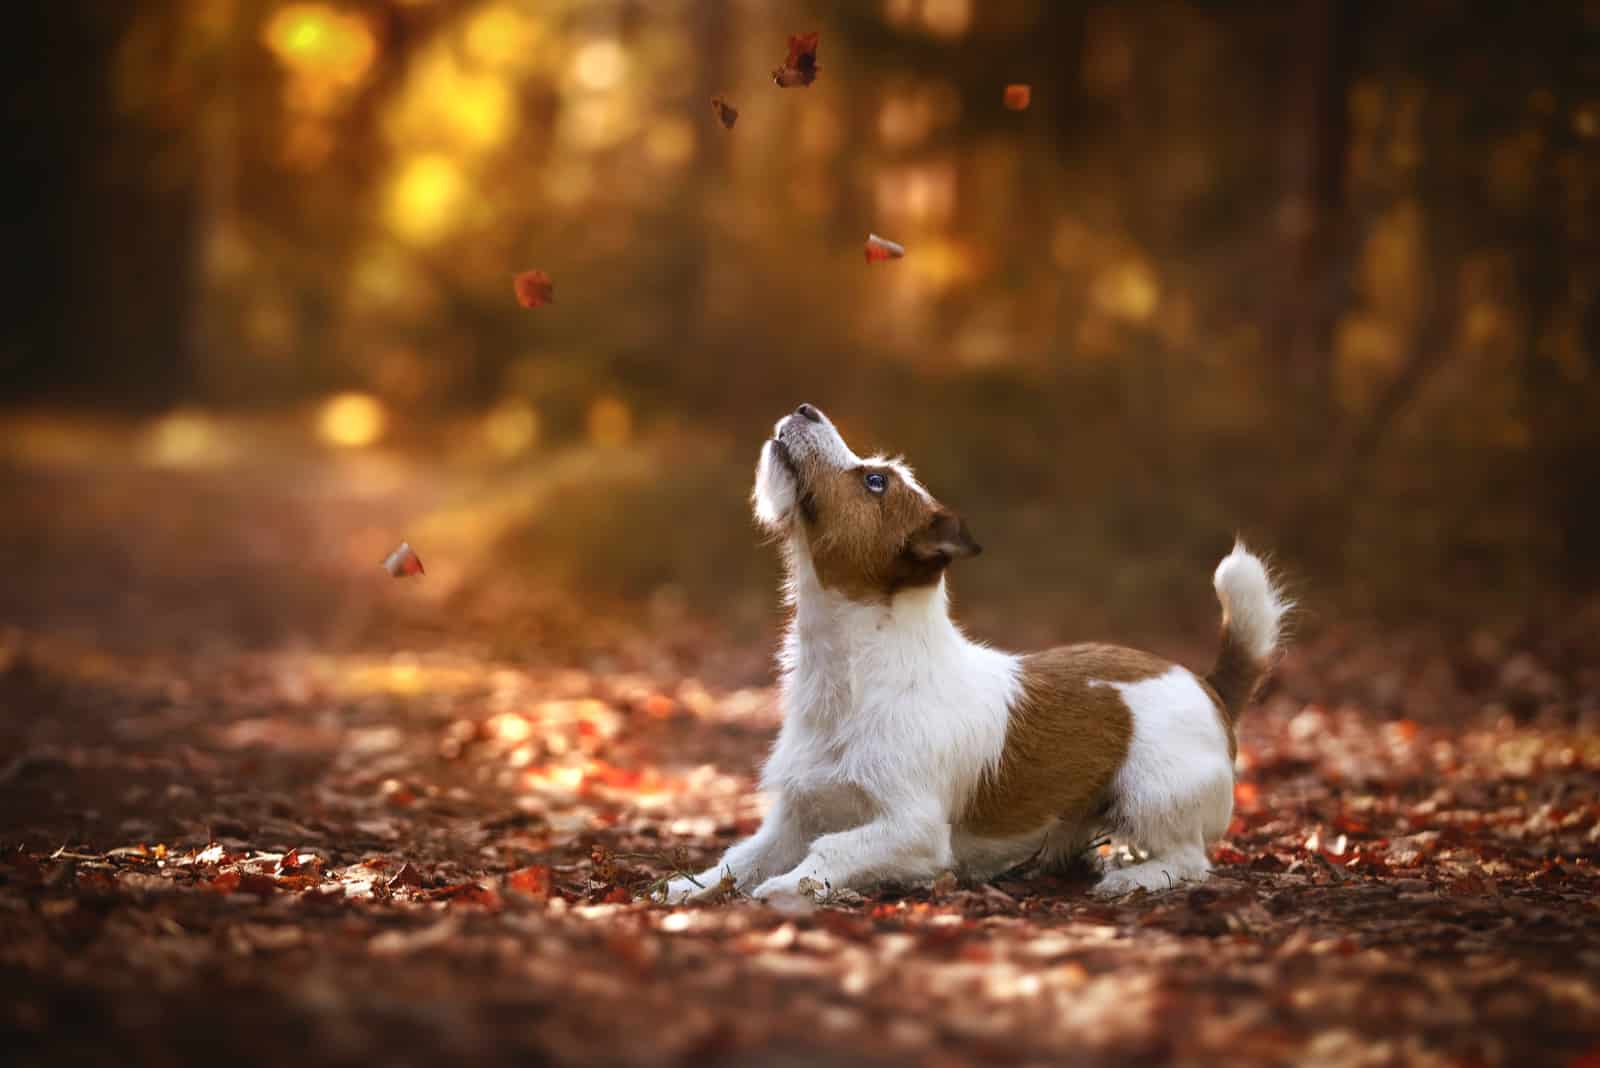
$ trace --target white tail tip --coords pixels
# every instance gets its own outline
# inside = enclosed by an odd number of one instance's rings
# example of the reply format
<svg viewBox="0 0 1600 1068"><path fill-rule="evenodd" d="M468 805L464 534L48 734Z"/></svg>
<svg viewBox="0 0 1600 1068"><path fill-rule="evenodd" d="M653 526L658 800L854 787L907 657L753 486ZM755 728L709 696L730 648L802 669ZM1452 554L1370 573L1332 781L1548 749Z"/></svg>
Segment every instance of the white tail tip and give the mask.
<svg viewBox="0 0 1600 1068"><path fill-rule="evenodd" d="M1292 604L1275 584L1261 560L1247 550L1241 541L1218 565L1214 574L1214 586L1223 610L1223 626L1231 632L1258 662L1267 660L1279 645L1282 621Z"/></svg>

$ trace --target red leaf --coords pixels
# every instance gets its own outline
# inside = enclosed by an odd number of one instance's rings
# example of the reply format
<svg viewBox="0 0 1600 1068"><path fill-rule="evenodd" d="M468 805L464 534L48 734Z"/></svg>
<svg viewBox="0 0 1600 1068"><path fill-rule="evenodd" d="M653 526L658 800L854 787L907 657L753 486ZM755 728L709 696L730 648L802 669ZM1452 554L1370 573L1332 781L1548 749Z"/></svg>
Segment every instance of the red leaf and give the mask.
<svg viewBox="0 0 1600 1068"><path fill-rule="evenodd" d="M405 863L388 881L386 885L391 889L406 887L416 888L422 886L422 879L419 872L409 863Z"/></svg>
<svg viewBox="0 0 1600 1068"><path fill-rule="evenodd" d="M633 899L631 893L624 887L618 886L609 891L602 900L603 903L614 904L629 904Z"/></svg>
<svg viewBox="0 0 1600 1068"><path fill-rule="evenodd" d="M864 248L866 263L872 263L901 258L905 255L904 246L870 233Z"/></svg>
<svg viewBox="0 0 1600 1068"><path fill-rule="evenodd" d="M790 36L788 40L788 55L784 65L773 71L774 82L781 88L808 87L814 82L820 69L816 62L816 53L820 36L819 31Z"/></svg>
<svg viewBox="0 0 1600 1068"><path fill-rule="evenodd" d="M738 119L739 111L721 96L716 96L711 99L711 105L714 112L723 126L731 131Z"/></svg>
<svg viewBox="0 0 1600 1068"><path fill-rule="evenodd" d="M402 541L399 546L384 559L382 565L392 577L398 578L408 576L425 574L423 565L420 559L406 541Z"/></svg>
<svg viewBox="0 0 1600 1068"><path fill-rule="evenodd" d="M243 893L267 896L275 892L278 886L273 878L261 873L235 870L221 874L206 884L211 889L225 894Z"/></svg>
<svg viewBox="0 0 1600 1068"><path fill-rule="evenodd" d="M320 857L309 853L303 853L296 847L288 851L281 857L275 869L275 874L281 875L302 874L308 874L313 870L320 872L322 864Z"/></svg>
<svg viewBox="0 0 1600 1068"><path fill-rule="evenodd" d="M1007 109L1017 111L1025 110L1029 107L1031 100L1031 86L1027 84L1010 84L1005 87L1003 101Z"/></svg>
<svg viewBox="0 0 1600 1068"><path fill-rule="evenodd" d="M489 909L498 909L503 905L499 896L494 890L475 883L470 883L449 889L447 897L450 907L463 906L474 906ZM445 895L442 890L436 897Z"/></svg>
<svg viewBox="0 0 1600 1068"><path fill-rule="evenodd" d="M552 885L552 870L549 865L539 864L518 869L506 875L506 885L508 889L540 899L548 898Z"/></svg>
<svg viewBox="0 0 1600 1068"><path fill-rule="evenodd" d="M1247 854L1226 845L1217 847L1213 856L1218 864L1237 865L1248 863L1250 859Z"/></svg>
<svg viewBox="0 0 1600 1068"><path fill-rule="evenodd" d="M527 270L516 275L514 279L514 290L517 300L522 307L531 309L554 303L553 292L553 282L547 273L537 270Z"/></svg>

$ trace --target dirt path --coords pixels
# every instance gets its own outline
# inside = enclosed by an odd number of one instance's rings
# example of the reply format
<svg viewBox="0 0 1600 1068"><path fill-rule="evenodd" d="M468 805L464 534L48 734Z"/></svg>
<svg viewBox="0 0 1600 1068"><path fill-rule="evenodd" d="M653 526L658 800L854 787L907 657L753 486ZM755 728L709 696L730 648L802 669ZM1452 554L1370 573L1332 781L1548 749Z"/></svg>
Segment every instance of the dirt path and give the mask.
<svg viewBox="0 0 1600 1068"><path fill-rule="evenodd" d="M12 467L0 486L12 523L0 538L12 575L0 598L0 1044L10 1063L456 1064L501 1062L843 1064L1061 1063L1599 1064L1600 1048L1600 738L1557 727L1490 725L1455 730L1322 708L1281 695L1245 720L1237 817L1208 886L1108 904L1087 897L1084 882L1020 875L973 889L949 885L837 902L799 917L747 903L667 910L643 899L675 867L705 864L759 820L750 778L776 723L769 691L735 686L761 677L763 650L695 651L693 628L586 624L580 610L550 602L500 615L452 599L448 561L427 594L375 574L369 549L422 507L407 477L359 494L350 485L372 474L307 459L291 477Z"/></svg>

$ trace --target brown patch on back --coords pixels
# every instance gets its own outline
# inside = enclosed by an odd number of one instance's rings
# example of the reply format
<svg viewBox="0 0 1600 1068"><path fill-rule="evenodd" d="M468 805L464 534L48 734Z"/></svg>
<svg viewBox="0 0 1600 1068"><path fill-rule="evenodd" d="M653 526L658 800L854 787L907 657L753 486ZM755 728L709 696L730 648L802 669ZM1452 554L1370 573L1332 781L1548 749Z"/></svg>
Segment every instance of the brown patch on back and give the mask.
<svg viewBox="0 0 1600 1068"><path fill-rule="evenodd" d="M1163 674L1174 665L1149 653L1104 644L1077 644L1023 656L1022 696L1011 708L1004 749L997 767L984 778L958 821L958 828L980 837L1008 837L1040 830L1059 817L1075 823L1085 822L1107 806L1110 783L1126 757L1132 736L1132 715L1115 687L1095 684L1136 682Z"/></svg>
<svg viewBox="0 0 1600 1068"><path fill-rule="evenodd" d="M883 600L902 589L935 583L954 556L975 554L977 550L960 518L907 483L890 466L864 465L844 470L812 472L801 500L801 514L806 524L811 559L820 584L858 601ZM888 482L883 494L872 494L864 485L868 473L882 474Z"/></svg>

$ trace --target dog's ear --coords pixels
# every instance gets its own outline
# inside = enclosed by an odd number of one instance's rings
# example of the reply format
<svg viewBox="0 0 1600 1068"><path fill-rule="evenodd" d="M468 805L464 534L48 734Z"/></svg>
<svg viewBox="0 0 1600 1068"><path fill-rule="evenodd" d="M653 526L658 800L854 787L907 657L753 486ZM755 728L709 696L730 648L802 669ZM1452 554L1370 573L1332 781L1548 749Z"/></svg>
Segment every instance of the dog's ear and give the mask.
<svg viewBox="0 0 1600 1068"><path fill-rule="evenodd" d="M935 512L930 522L911 536L907 546L908 554L917 561L947 563L954 560L978 555L983 549L973 538L965 521L954 512L942 508Z"/></svg>

